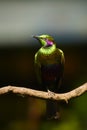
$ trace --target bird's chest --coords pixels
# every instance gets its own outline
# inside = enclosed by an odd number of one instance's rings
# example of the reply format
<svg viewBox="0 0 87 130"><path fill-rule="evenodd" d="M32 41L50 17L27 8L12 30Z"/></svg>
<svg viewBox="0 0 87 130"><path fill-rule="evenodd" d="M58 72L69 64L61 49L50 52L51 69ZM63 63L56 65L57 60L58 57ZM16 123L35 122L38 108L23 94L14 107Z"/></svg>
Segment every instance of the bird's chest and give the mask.
<svg viewBox="0 0 87 130"><path fill-rule="evenodd" d="M60 71L60 64L49 64L47 65L42 65L41 67L41 71L44 78L47 77L56 77L57 76L59 71Z"/></svg>
<svg viewBox="0 0 87 130"><path fill-rule="evenodd" d="M56 64L60 63L61 59L59 58L61 58L59 54L58 56L55 51L54 53L50 54L41 54L39 58L40 63L43 65Z"/></svg>
<svg viewBox="0 0 87 130"><path fill-rule="evenodd" d="M60 69L61 71L61 65L59 64L50 64L46 65L41 65L41 73L42 81L45 83L54 83L58 81L56 80L58 80L60 76L60 71L61 73Z"/></svg>
<svg viewBox="0 0 87 130"><path fill-rule="evenodd" d="M42 55L41 54L40 59L41 64L51 64L54 60L55 56L54 58L54 55Z"/></svg>

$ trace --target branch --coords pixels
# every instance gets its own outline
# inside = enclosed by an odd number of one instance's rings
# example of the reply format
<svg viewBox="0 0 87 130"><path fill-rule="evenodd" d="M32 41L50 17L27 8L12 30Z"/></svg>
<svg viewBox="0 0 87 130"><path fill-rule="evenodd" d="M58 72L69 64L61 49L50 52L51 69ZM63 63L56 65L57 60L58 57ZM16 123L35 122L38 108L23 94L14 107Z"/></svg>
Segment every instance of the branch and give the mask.
<svg viewBox="0 0 87 130"><path fill-rule="evenodd" d="M54 93L56 94L50 95L49 96L48 92L39 91L23 87L9 86L4 87L0 88L0 95L10 92L17 94L23 95L36 97L44 99L48 99L60 101L63 100L67 102L68 104L68 99L69 101L72 97L73 98L77 97L81 95L87 91L87 83L84 84L73 90L72 91L60 94Z"/></svg>

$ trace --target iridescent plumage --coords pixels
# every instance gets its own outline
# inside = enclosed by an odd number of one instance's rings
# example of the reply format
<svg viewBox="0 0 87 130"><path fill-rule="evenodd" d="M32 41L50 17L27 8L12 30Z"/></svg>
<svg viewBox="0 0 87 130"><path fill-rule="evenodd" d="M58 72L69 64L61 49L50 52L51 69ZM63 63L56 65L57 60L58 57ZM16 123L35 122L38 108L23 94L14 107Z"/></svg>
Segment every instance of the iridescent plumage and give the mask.
<svg viewBox="0 0 87 130"><path fill-rule="evenodd" d="M43 35L39 36L34 36L35 38L39 40L39 41L42 45L42 46L35 55L35 68L37 77L39 84L43 85L42 86L47 88L47 90L49 90L53 92L56 92L58 88L60 85L62 79L64 67L64 64L65 60L63 51L58 48L56 48L56 43L55 43L53 38L51 36L47 35Z"/></svg>

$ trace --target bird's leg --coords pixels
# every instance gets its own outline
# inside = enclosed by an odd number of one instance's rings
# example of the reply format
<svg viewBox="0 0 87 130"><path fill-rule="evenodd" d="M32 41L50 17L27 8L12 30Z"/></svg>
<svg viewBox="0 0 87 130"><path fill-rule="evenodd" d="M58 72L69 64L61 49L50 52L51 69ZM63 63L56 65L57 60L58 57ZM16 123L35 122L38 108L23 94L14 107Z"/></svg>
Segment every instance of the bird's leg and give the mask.
<svg viewBox="0 0 87 130"><path fill-rule="evenodd" d="M56 120L60 119L60 114L57 101L52 101L48 100L47 103L47 111L48 115L47 113L48 117L48 120ZM51 91L47 88L48 95L51 97L53 97L55 94L55 92Z"/></svg>

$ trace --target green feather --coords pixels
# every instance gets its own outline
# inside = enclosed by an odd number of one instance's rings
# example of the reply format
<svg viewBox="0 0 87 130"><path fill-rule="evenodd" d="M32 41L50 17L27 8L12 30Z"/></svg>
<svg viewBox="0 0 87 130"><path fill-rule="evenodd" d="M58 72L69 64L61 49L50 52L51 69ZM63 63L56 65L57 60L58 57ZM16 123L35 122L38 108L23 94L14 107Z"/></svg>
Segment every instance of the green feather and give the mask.
<svg viewBox="0 0 87 130"><path fill-rule="evenodd" d="M35 67L36 75L37 79L40 84L42 83L41 72L41 65L55 64L53 63L57 64L55 63L60 64L61 63L63 69L62 72L64 69L64 65L65 61L63 52L61 52L63 51L57 48L55 49L56 50L51 52L51 49L48 53L47 51L47 54L45 50L42 50L42 47L35 55ZM50 52L50 55L49 53Z"/></svg>
<svg viewBox="0 0 87 130"><path fill-rule="evenodd" d="M49 88L47 87L49 86L43 86L48 88L46 89L49 89L50 87L50 89L54 91L58 85L59 86L60 86L62 79L64 69L64 65L65 61L64 54L62 50L58 48L56 48L56 43L55 43L53 38L51 36L47 35L42 35L40 36L34 36L34 38L38 39L42 46L37 52L35 55L35 59L34 60L35 66L36 76L39 83L39 84L43 85L45 83L42 80L42 76L41 67L44 66L46 66L44 67L55 65L53 66L57 65L61 66L60 69L61 69L60 72L58 70L60 78L58 77L59 78L58 80L58 84L56 87L55 84L51 84L55 82L53 82L51 83ZM59 113L57 107L57 102L51 101L47 101L47 108L48 118L53 119L51 118L57 119L59 118L59 114L57 113ZM60 73L61 71L61 75Z"/></svg>

